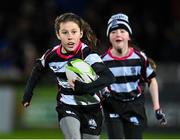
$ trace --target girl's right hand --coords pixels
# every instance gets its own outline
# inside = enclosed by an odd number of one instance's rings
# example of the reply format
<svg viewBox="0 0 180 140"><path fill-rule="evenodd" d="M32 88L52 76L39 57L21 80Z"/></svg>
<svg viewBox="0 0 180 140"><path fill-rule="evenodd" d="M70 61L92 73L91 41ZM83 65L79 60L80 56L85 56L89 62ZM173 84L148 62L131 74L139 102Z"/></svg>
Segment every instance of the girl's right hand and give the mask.
<svg viewBox="0 0 180 140"><path fill-rule="evenodd" d="M74 90L75 88L75 80L77 79L73 79L70 81L69 82L70 87Z"/></svg>

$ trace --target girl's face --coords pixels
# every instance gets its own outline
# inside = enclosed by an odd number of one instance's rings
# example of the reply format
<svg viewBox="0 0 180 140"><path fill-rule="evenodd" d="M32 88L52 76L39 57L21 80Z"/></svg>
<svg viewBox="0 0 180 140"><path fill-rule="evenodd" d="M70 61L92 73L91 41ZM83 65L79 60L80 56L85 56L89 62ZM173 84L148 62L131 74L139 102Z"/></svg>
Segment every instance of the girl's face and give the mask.
<svg viewBox="0 0 180 140"><path fill-rule="evenodd" d="M111 31L109 36L110 42L111 43L113 48L117 50L120 49L127 47L128 47L128 42L130 39L129 33L124 29L116 29L112 31Z"/></svg>
<svg viewBox="0 0 180 140"><path fill-rule="evenodd" d="M63 50L61 51L67 52L71 52L75 50L79 43L81 38L82 38L83 34L82 30L81 32L79 25L72 21L66 21L68 22L64 22L60 23L60 27L58 32L56 32L56 34L58 38L61 42Z"/></svg>

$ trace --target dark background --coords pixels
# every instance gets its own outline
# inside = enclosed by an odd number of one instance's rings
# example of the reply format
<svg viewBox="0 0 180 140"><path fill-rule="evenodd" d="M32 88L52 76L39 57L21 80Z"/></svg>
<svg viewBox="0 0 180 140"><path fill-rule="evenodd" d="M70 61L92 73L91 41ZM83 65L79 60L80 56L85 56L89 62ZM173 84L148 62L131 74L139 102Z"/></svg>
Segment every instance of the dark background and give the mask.
<svg viewBox="0 0 180 140"><path fill-rule="evenodd" d="M15 72L26 73L28 74L34 59L41 56L47 49L52 47L58 43L54 31L54 21L56 17L65 12L73 12L79 15L87 21L91 25L97 36L101 41L102 44L100 49L105 51L105 45L107 41L106 34L107 21L111 15L119 12L123 12L129 15L130 22L133 30L133 36L138 46L144 50L146 54L157 62L180 62L180 57L178 56L180 49L180 38L179 40L180 32L180 0L147 0L143 2L138 1L118 0L17 0L15 1L7 0L5 1L1 1L0 8L0 69L3 70L14 69Z"/></svg>

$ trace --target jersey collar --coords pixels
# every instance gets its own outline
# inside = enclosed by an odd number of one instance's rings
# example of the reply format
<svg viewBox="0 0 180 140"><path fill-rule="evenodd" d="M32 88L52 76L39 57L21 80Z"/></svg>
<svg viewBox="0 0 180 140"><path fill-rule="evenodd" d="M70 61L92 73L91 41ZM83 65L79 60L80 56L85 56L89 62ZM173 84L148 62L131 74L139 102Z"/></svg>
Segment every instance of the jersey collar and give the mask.
<svg viewBox="0 0 180 140"><path fill-rule="evenodd" d="M80 41L76 48L73 52L65 54L64 55L61 51L62 47L62 45L59 45L59 48L57 49L57 53L61 58L66 59L70 59L71 58L78 53L78 52L81 48L82 46L82 42Z"/></svg>
<svg viewBox="0 0 180 140"><path fill-rule="evenodd" d="M134 51L134 50L131 46L129 54L127 56L121 57L113 56L113 54L111 52L112 47L110 48L109 49L107 53L109 56L115 60L124 60L131 56Z"/></svg>

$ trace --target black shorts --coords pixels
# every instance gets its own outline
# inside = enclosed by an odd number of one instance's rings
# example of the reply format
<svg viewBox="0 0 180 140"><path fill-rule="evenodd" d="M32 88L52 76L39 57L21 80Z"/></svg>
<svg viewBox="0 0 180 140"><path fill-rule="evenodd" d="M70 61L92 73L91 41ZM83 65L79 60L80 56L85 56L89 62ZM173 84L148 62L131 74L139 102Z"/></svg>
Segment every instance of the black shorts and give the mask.
<svg viewBox="0 0 180 140"><path fill-rule="evenodd" d="M102 115L102 109L100 104L90 105L86 106L80 105L69 105L61 103L57 105L56 110L58 112L58 116L59 122L63 117L70 116L71 116L79 120L80 122L80 129L81 133L84 133L94 135L100 135L100 133L102 129L103 116Z"/></svg>
<svg viewBox="0 0 180 140"><path fill-rule="evenodd" d="M144 102L144 95L141 95L141 96L132 101L128 101L122 102L124 101L117 100L112 97L110 97L103 102L103 107L106 120L106 121L117 120L115 119L120 119L124 122L129 123L133 123L139 125L143 127L146 127L147 123L147 119L145 111Z"/></svg>

